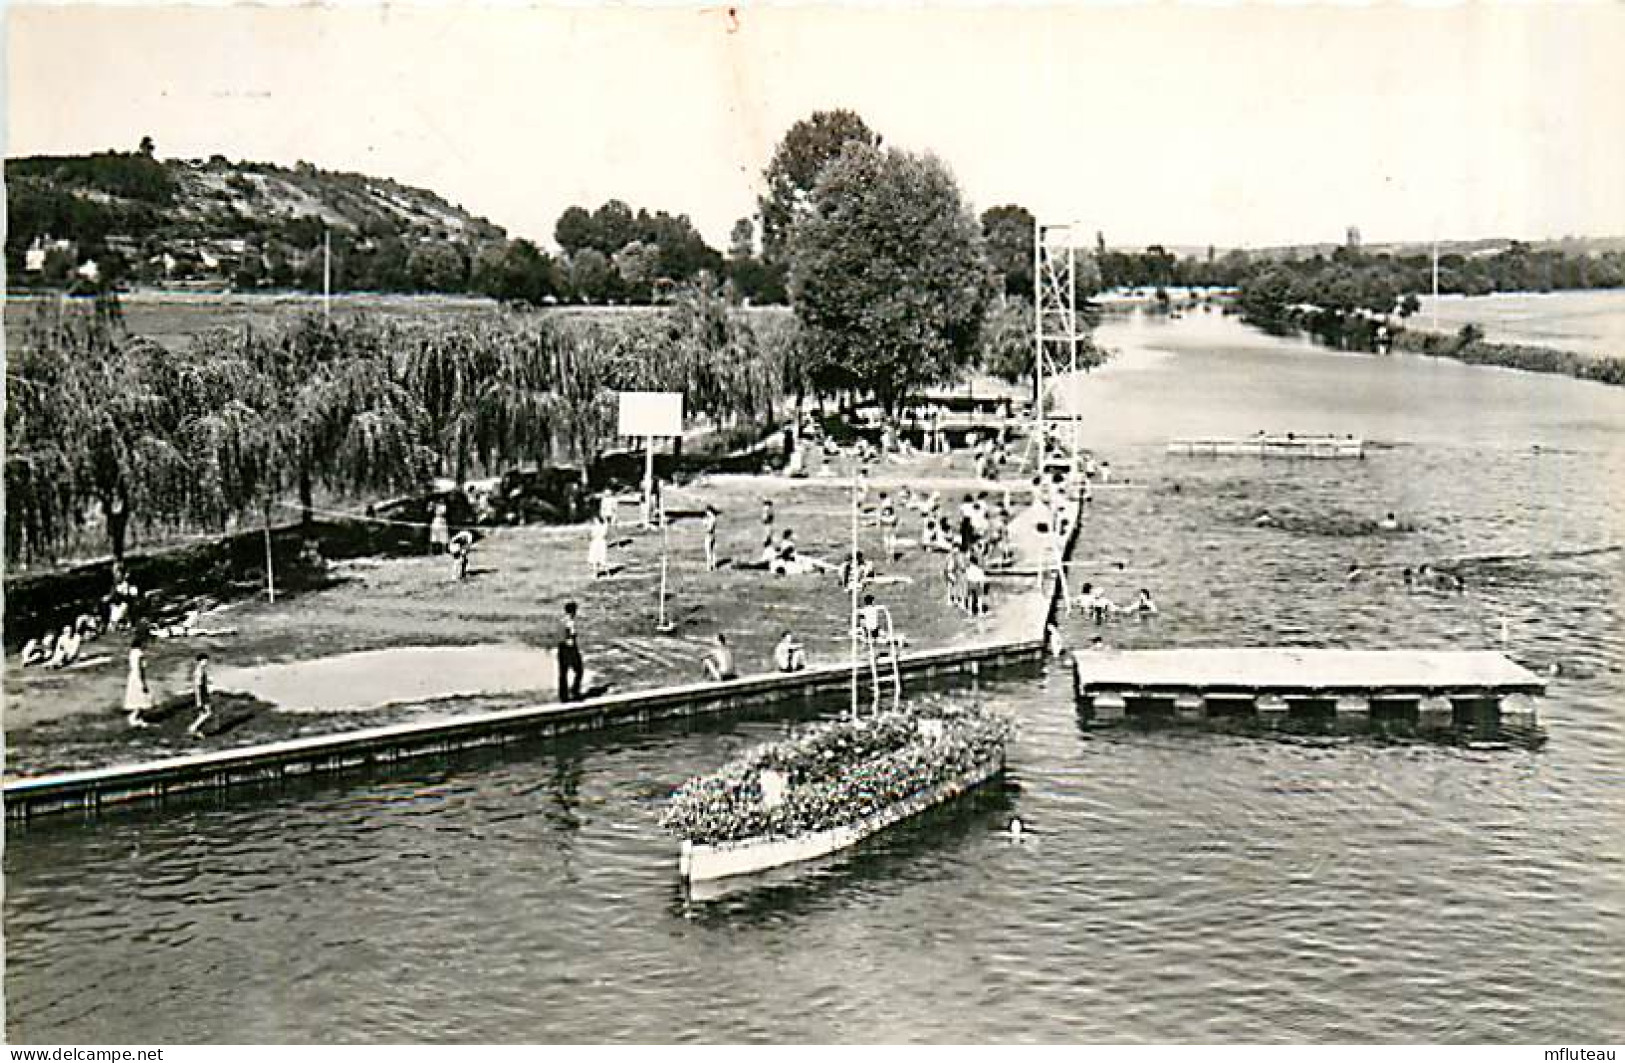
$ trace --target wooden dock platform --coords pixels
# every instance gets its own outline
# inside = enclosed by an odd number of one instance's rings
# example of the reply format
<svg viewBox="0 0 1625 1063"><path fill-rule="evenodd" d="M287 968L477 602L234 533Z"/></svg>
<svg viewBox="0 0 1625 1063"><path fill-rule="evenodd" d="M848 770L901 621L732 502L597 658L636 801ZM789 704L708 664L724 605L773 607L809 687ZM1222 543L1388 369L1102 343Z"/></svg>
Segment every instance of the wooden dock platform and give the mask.
<svg viewBox="0 0 1625 1063"><path fill-rule="evenodd" d="M1342 718L1398 717L1426 725L1497 721L1505 700L1522 712L1533 713L1532 697L1545 693L1545 680L1495 651L1386 651L1301 648L1194 648L1127 651L1080 651L1074 654L1075 693L1080 710L1104 721L1138 714L1200 720L1210 715L1330 715Z"/></svg>
<svg viewBox="0 0 1625 1063"><path fill-rule="evenodd" d="M1167 453L1186 456L1233 456L1330 459L1362 459L1364 455L1364 441L1353 437L1311 436L1256 436L1236 439L1211 438L1170 440L1167 445Z"/></svg>

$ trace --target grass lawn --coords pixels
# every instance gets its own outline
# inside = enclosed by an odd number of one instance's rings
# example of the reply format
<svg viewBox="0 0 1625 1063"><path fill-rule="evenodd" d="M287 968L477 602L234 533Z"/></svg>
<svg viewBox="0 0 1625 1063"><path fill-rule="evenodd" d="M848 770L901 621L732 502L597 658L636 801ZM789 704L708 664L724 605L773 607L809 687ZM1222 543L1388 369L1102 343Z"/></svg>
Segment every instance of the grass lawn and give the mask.
<svg viewBox="0 0 1625 1063"><path fill-rule="evenodd" d="M1535 293L1500 293L1477 297L1445 296L1438 299L1424 297L1422 310L1406 322L1409 328L1453 334L1468 323L1479 325L1490 342L1520 344L1569 351L1595 358L1625 356L1625 290L1608 290Z"/></svg>
<svg viewBox="0 0 1625 1063"><path fill-rule="evenodd" d="M224 703L217 733L188 738L189 705L147 729L130 729L121 712L128 638L111 635L87 646L86 654L107 654L105 662L65 672L25 671L6 661L8 775L17 776L132 761L557 699L554 654L564 601L577 600L589 690L626 691L702 680L700 660L719 631L727 634L742 674L771 670L771 647L787 627L802 640L813 663L847 659L849 598L832 574L781 577L737 566L758 559L763 536L762 499L774 500L776 533L792 527L802 553L839 563L850 547L850 489L845 479L819 477L713 477L667 492L670 633L657 632L660 533L622 525L611 536L613 576L594 581L586 569L587 527L508 527L491 531L473 550L471 578L458 582L445 558L373 559L336 569L341 581L326 589L276 601L239 601L205 617L203 625L235 634L154 641L148 651L149 675L158 700L187 698L192 657L206 649ZM1036 637L1032 579L995 579L992 614L971 620L948 605L940 556L910 548L895 565L882 562L879 527L862 524L861 547L883 574L912 580L874 588L911 650L1001 637ZM900 482L941 491L947 510L971 487L967 457L922 456L876 469L869 497ZM701 511L706 502L719 508L719 571L704 571ZM1012 474L1004 483L980 485L995 492L1009 486L1016 511L1028 503L1023 479ZM904 509L899 534L917 541L921 518ZM412 653L410 647L485 647L468 653ZM636 505L624 504L621 519L632 519Z"/></svg>

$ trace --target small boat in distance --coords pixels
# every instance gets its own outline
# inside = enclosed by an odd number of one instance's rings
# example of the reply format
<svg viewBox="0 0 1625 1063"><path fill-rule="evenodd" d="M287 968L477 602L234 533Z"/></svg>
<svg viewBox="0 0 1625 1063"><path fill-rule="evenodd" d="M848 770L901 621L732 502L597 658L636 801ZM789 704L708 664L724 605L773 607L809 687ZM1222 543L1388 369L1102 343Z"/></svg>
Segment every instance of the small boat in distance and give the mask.
<svg viewBox="0 0 1625 1063"><path fill-rule="evenodd" d="M1258 435L1241 438L1198 438L1170 440L1167 445L1167 453L1188 456L1238 456L1294 458L1363 459L1365 441L1353 436L1302 436L1289 433L1285 435Z"/></svg>

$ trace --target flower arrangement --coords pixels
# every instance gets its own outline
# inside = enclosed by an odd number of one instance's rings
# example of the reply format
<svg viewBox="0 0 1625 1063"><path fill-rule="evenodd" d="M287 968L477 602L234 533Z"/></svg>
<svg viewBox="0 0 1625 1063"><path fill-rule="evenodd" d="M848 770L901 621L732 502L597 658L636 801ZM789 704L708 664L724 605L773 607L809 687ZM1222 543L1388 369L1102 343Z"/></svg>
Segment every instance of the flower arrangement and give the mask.
<svg viewBox="0 0 1625 1063"><path fill-rule="evenodd" d="M982 764L1002 749L1011 728L1005 719L979 709L933 706L885 713L871 718L811 725L789 739L753 748L714 773L693 778L677 790L662 818L663 827L697 844L713 844L757 837L792 837L854 823ZM764 770L785 780L781 790L775 778L773 801L765 801L761 781Z"/></svg>

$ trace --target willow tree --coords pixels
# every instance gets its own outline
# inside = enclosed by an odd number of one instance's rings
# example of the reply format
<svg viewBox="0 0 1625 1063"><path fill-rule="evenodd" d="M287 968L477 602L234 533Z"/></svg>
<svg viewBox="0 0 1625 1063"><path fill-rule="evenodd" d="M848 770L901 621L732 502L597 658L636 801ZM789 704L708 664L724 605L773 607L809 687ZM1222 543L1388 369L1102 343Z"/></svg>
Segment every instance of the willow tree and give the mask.
<svg viewBox="0 0 1625 1063"><path fill-rule="evenodd" d="M718 284L704 277L681 290L666 315L669 348L684 375L683 387L695 410L728 422L769 420L786 397L793 370L794 348L781 328L758 329L746 315L727 301Z"/></svg>
<svg viewBox="0 0 1625 1063"><path fill-rule="evenodd" d="M7 557L14 559L52 558L82 523L83 509L77 489L74 404L64 401L65 360L30 344L15 346L9 356L5 418L6 448L5 481L6 507L5 520Z"/></svg>

